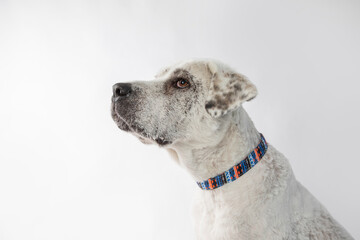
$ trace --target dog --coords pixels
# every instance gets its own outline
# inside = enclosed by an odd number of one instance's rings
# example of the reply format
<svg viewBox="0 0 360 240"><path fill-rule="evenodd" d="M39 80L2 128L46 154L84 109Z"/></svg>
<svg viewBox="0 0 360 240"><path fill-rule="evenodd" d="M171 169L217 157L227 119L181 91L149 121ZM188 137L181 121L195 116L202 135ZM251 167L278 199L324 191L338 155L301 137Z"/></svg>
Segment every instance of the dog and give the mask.
<svg viewBox="0 0 360 240"><path fill-rule="evenodd" d="M256 97L258 89L246 77L220 62L212 60L189 60L163 69L155 77L155 81L137 81L129 83L118 83L114 85L111 106L111 116L121 130L131 133L145 144L155 144L167 150L173 159L189 172L199 186L199 192L193 209L197 239L215 240L256 239L316 239L320 240L339 239L353 239L350 235L307 190L297 181L286 157L265 141L265 136L258 132L242 105Z"/></svg>

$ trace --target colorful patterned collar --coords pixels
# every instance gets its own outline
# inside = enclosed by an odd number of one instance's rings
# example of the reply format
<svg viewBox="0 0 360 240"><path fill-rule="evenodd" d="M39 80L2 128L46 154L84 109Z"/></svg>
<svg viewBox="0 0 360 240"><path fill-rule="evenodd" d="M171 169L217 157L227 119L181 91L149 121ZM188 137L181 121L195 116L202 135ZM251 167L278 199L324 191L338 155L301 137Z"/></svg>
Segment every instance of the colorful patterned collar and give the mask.
<svg viewBox="0 0 360 240"><path fill-rule="evenodd" d="M261 140L257 147L243 160L239 163L228 170L214 177L208 179L201 182L197 182L199 187L204 190L210 190L215 189L222 186L227 183L233 182L244 174L256 165L261 159L265 154L268 147L267 143L263 135L260 132Z"/></svg>

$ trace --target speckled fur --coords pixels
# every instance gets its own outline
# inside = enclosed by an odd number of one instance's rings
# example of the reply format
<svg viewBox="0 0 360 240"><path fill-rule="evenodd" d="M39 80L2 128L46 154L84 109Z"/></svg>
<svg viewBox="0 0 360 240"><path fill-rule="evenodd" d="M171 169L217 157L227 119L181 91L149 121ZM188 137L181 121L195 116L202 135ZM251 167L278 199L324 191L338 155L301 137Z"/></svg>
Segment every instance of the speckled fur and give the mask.
<svg viewBox="0 0 360 240"><path fill-rule="evenodd" d="M255 86L242 75L237 73L221 63L214 61L193 60L180 63L165 69L158 74L155 81L134 83L135 95L119 102L112 102L112 115L119 128L132 133L145 143L158 143L159 136L168 144L161 144L179 164L189 172L196 181L207 179L225 171L246 157L256 147L261 137L241 104L255 97L257 93ZM214 190L206 191L199 189L193 209L196 227L197 239L211 240L272 239L315 239L319 240L340 239L353 239L341 225L335 221L327 211L296 179L287 159L270 144L267 153L257 165L239 179ZM175 78L178 73L190 78L191 86L187 89L177 89L168 84Z"/></svg>

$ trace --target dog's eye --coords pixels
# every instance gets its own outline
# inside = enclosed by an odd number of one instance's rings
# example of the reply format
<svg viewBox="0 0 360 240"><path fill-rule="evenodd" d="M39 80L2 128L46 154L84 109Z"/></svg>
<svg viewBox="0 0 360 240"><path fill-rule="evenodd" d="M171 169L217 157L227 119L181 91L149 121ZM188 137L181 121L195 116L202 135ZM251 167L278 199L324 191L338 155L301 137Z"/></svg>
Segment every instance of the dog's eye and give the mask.
<svg viewBox="0 0 360 240"><path fill-rule="evenodd" d="M190 84L190 82L186 79L182 78L178 78L180 79L177 79L176 83L176 87L179 88L183 89L184 88L188 87Z"/></svg>

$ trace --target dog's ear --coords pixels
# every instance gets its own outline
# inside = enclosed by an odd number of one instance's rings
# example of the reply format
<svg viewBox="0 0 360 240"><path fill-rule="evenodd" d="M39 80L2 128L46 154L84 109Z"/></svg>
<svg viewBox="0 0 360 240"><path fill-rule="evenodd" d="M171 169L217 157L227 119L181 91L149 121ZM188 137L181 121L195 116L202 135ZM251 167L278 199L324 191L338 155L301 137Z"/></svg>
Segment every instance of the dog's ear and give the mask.
<svg viewBox="0 0 360 240"><path fill-rule="evenodd" d="M208 67L212 77L210 85L209 93L205 103L205 107L207 111L211 116L216 118L222 116L231 111L239 107L243 102L252 100L257 94L257 90L254 84L253 84L244 76L235 72L228 68L215 63L209 63Z"/></svg>

